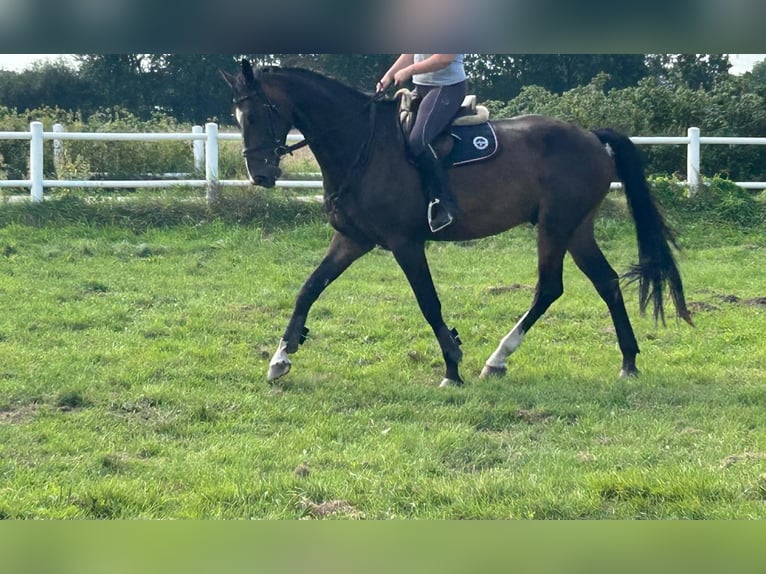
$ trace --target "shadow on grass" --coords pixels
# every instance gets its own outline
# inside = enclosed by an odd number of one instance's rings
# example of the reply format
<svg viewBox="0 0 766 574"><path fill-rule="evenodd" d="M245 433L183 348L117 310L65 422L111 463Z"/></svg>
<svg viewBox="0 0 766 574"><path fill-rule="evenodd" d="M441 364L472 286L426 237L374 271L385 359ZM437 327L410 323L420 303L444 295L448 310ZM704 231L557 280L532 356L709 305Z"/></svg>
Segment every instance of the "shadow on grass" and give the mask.
<svg viewBox="0 0 766 574"><path fill-rule="evenodd" d="M80 224L98 227L115 226L141 232L148 229L195 225L218 221L238 225L255 225L268 229L277 229L324 220L324 209L321 202L297 200L294 194L278 190L244 190L236 188L223 190L219 200L214 204L208 204L202 196L168 196L152 197L141 194L135 195L83 197L71 194L49 198L39 204L26 201L0 203L0 227L14 224L35 227L58 225Z"/></svg>
<svg viewBox="0 0 766 574"><path fill-rule="evenodd" d="M326 221L323 203L284 188L274 189L232 187L222 189L218 202L208 205L198 191L178 188L161 194L139 191L132 194L100 194L82 195L72 192L50 195L41 204L22 201L0 201L0 227L15 224L36 227L55 225L81 224L98 227L114 226L141 232L148 229L195 225L219 221L234 225L255 225L268 231L291 228L297 225ZM665 178L652 180L653 193L669 224L679 232L687 246L709 245L712 229L715 236L747 234L753 242L753 233L763 229L766 218L766 199L741 189L731 182L718 179L711 180L693 197L689 198L683 185ZM598 224L603 232L605 227L621 235L625 224L633 226L623 193L617 191L609 194L599 210Z"/></svg>

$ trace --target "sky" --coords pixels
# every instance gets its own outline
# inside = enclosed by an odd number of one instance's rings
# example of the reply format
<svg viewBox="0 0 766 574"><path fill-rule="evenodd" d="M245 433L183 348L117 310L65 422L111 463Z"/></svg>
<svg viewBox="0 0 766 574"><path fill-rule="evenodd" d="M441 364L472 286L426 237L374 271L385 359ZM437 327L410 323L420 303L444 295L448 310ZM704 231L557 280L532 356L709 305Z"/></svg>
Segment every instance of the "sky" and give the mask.
<svg viewBox="0 0 766 574"><path fill-rule="evenodd" d="M42 60L55 60L70 55L50 54L0 54L0 69L15 71L20 71L29 67L35 62ZM766 54L730 54L730 61L732 65L730 72L737 75L749 71L756 62L766 59Z"/></svg>
<svg viewBox="0 0 766 574"><path fill-rule="evenodd" d="M15 71L21 71L29 67L35 62L43 60L55 60L61 57L67 57L70 55L44 54L0 54L0 69Z"/></svg>

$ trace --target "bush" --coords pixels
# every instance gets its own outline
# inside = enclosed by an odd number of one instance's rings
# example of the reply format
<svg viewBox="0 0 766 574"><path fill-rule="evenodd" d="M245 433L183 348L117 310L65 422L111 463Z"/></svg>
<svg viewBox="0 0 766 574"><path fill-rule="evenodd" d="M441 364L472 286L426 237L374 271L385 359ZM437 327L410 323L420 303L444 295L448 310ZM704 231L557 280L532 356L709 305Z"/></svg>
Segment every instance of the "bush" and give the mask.
<svg viewBox="0 0 766 574"><path fill-rule="evenodd" d="M608 76L600 74L587 85L574 88L559 95L550 92L539 86L525 86L517 97L503 104L495 101L491 102L490 108L494 117L500 118L532 113L547 115L573 122L587 129L612 127L632 136L685 136L689 127L699 127L703 136L726 136L759 137L766 133L766 102L762 96L750 91L742 78L732 77L717 83L711 91L693 90L684 85L676 85L648 77L640 80L636 86L605 91ZM702 167L707 175L720 175L736 181L766 181L766 146L741 146L705 145ZM680 145L641 146L646 157L648 174L683 174L686 169L686 149Z"/></svg>
<svg viewBox="0 0 766 574"><path fill-rule="evenodd" d="M167 172L180 173L190 173L194 172L192 145L190 141L166 142L135 142L81 141L65 141L64 158L86 158L93 177L101 177L111 179L140 179L147 176L157 176ZM89 117L86 122L79 122L65 128L70 131L126 133L159 133L190 132L192 127L181 125L171 118L158 115L148 121L143 121L125 110L117 108L100 112Z"/></svg>
<svg viewBox="0 0 766 574"><path fill-rule="evenodd" d="M44 144L44 172L47 179L142 179L167 173L194 174L192 141L128 142L67 140L63 142L63 152L58 165L54 166L53 141L47 140ZM69 132L164 133L191 132L191 126L178 123L172 118L157 113L147 122L122 109L118 108L101 111L83 120L79 115L57 109L46 108L19 113L0 107L0 131L29 131L30 121L42 121L45 131L51 131L54 124L59 123ZM0 140L0 176L9 179L24 179L28 176L29 142L25 140ZM219 143L219 179L246 179L247 175L241 152L242 141L224 141ZM319 171L316 162L308 148L282 159L282 168L285 174ZM194 175L203 179L204 174Z"/></svg>
<svg viewBox="0 0 766 574"><path fill-rule="evenodd" d="M676 179L665 177L651 178L651 185L654 196L662 208L676 219L690 221L697 221L701 219L708 223L733 224L740 227L756 227L766 222L766 207L755 195L732 182L721 178L704 179L698 191L690 196L688 187Z"/></svg>
<svg viewBox="0 0 766 574"><path fill-rule="evenodd" d="M683 210L689 199L688 195L689 191L688 187L680 180L674 177L662 176L649 177L650 188L657 202L664 210L669 211Z"/></svg>
<svg viewBox="0 0 766 574"><path fill-rule="evenodd" d="M766 210L761 202L750 192L738 186L731 181L719 178L715 178L705 181L699 191L689 200L692 206L697 206L696 211L704 213L707 218L711 216L717 221L723 223L732 223L742 227L753 227L763 224L766 220Z"/></svg>
<svg viewBox="0 0 766 574"><path fill-rule="evenodd" d="M106 176L111 179L140 179L144 176L169 172L193 173L193 155L190 142L123 142L67 140L63 142L63 156L58 172L54 164L53 141L47 140L44 144L44 177L62 179L99 177ZM0 107L0 131L29 131L29 124L33 121L42 121L45 131L50 131L55 123L61 123L66 131L99 132L157 133L190 132L192 126L185 126L166 116L157 115L148 121L141 121L127 111L117 108L97 113L84 120L78 114L50 108L44 108L18 113ZM25 179L28 173L29 143L25 140L0 140L0 153L5 159L4 169L9 179Z"/></svg>
<svg viewBox="0 0 766 574"><path fill-rule="evenodd" d="M44 128L50 130L54 123L74 123L77 119L77 115L54 108L41 108L36 110L19 113L0 106L0 131L28 132L32 121L40 121L44 123ZM8 179L23 179L28 178L29 144L27 140L0 140L0 154L4 159L3 168ZM53 156L53 144L51 140L44 143L44 172L49 175L54 173Z"/></svg>

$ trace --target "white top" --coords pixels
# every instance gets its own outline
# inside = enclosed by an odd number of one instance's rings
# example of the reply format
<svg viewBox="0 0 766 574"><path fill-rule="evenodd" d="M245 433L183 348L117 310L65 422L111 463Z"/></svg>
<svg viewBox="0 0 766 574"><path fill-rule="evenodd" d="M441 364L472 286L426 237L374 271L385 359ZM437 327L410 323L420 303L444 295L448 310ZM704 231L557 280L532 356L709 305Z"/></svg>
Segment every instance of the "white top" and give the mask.
<svg viewBox="0 0 766 574"><path fill-rule="evenodd" d="M456 84L467 79L463 64L463 54L457 54L454 59L449 65L442 69L437 71L413 75L412 79L413 83L422 85L433 86L443 86ZM414 54L414 62L417 63L429 58L432 54Z"/></svg>

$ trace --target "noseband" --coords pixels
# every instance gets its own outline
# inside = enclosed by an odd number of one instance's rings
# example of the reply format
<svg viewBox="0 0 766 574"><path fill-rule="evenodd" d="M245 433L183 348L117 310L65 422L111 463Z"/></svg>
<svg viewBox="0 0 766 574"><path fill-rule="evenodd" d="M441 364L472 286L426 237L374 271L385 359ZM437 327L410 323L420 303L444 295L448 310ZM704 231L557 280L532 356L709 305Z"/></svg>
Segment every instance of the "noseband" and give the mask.
<svg viewBox="0 0 766 574"><path fill-rule="evenodd" d="M269 128L274 147L270 144L254 147L243 147L242 154L244 158L271 148L278 162L284 156L292 153L296 150L306 146L309 143L304 139L297 143L289 146L280 141L276 133L275 126L275 116L280 118L277 105L271 102L266 94L261 89L257 91L234 99L233 103L237 105L249 99L258 98L264 100L260 103L266 108Z"/></svg>

